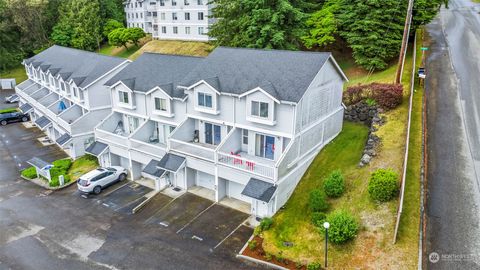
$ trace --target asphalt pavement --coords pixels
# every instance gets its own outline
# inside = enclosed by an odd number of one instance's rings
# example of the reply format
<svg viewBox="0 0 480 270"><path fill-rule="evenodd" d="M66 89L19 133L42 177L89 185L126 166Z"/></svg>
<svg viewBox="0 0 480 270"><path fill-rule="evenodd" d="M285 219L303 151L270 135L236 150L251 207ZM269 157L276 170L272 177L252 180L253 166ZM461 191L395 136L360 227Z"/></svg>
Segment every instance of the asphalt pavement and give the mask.
<svg viewBox="0 0 480 270"><path fill-rule="evenodd" d="M449 9L443 7L437 19L426 27L431 39L430 48L427 59L427 77L426 81L428 146L427 187L427 218L425 255L424 262L428 269L480 269L480 192L479 187L480 157L480 5L467 0L450 0Z"/></svg>

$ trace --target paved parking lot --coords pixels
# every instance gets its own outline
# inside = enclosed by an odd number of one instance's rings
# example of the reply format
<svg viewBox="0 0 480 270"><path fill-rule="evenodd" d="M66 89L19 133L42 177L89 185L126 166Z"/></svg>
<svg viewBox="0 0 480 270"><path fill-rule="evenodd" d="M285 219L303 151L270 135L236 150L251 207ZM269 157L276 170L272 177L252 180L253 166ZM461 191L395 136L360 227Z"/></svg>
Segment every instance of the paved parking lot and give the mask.
<svg viewBox="0 0 480 270"><path fill-rule="evenodd" d="M32 139L39 135L35 129L26 130L19 124L13 124L1 129L0 166L0 233L0 269L254 269L256 265L248 265L236 259L235 255L248 239L252 232L251 228L241 225L247 215L188 193L174 200L162 194L157 195L136 215L129 215L124 212L144 197L148 188L124 188L111 192L126 183L119 183L105 190L99 196L81 196L74 185L62 190L50 193L24 180L19 179L17 162L21 163L34 155L51 161L65 155L54 147L40 147Z"/></svg>

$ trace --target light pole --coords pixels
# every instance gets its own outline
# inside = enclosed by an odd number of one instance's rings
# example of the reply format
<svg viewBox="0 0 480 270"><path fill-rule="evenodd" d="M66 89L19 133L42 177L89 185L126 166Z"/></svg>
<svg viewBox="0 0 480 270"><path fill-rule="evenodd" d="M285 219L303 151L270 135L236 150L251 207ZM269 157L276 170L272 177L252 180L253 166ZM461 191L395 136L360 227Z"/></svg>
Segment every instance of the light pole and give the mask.
<svg viewBox="0 0 480 270"><path fill-rule="evenodd" d="M323 222L325 223L323 225L326 231L325 244L325 268L327 268L328 264L328 230L330 226L331 225L327 222Z"/></svg>

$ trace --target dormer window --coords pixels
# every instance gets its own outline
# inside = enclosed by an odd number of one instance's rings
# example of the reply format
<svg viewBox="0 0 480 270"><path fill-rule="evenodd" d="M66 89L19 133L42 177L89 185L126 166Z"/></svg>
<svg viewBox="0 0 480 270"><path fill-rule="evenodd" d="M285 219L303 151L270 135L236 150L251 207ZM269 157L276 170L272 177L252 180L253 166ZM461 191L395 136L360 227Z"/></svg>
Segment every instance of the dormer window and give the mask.
<svg viewBox="0 0 480 270"><path fill-rule="evenodd" d="M201 92L198 92L198 106L208 108L213 108L212 97L212 95Z"/></svg>
<svg viewBox="0 0 480 270"><path fill-rule="evenodd" d="M124 91L118 91L119 101L120 103L127 104L127 105L130 104L129 101L129 93Z"/></svg>
<svg viewBox="0 0 480 270"><path fill-rule="evenodd" d="M155 110L165 112L167 111L167 100L163 98L160 98L156 97L155 100Z"/></svg>
<svg viewBox="0 0 480 270"><path fill-rule="evenodd" d="M265 102L253 101L252 100L251 109L251 115L254 116L264 118L268 118L269 116L269 111L268 106L269 104Z"/></svg>
<svg viewBox="0 0 480 270"><path fill-rule="evenodd" d="M73 95L75 98L78 98L79 96L78 88L76 87L72 87Z"/></svg>

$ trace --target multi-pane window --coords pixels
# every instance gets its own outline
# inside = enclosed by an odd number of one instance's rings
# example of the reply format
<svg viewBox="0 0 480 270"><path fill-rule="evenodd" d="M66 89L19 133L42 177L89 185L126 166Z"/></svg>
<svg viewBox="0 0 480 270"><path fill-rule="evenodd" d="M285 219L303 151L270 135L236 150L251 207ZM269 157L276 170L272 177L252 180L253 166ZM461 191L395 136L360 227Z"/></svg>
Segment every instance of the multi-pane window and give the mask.
<svg viewBox="0 0 480 270"><path fill-rule="evenodd" d="M212 100L212 96L208 94L200 92L198 94L198 105L204 107L211 108L213 107Z"/></svg>
<svg viewBox="0 0 480 270"><path fill-rule="evenodd" d="M242 138L243 144L248 145L248 131L247 129L243 129L242 132Z"/></svg>
<svg viewBox="0 0 480 270"><path fill-rule="evenodd" d="M177 4L176 0L172 0L172 6L176 6Z"/></svg>
<svg viewBox="0 0 480 270"><path fill-rule="evenodd" d="M190 0L184 0L184 5L188 6L190 4L189 1Z"/></svg>
<svg viewBox="0 0 480 270"><path fill-rule="evenodd" d="M155 110L160 111L167 111L167 100L163 98L155 98Z"/></svg>
<svg viewBox="0 0 480 270"><path fill-rule="evenodd" d="M162 28L162 33L165 34L167 33L166 26L162 26L161 30Z"/></svg>
<svg viewBox="0 0 480 270"><path fill-rule="evenodd" d="M127 104L129 104L129 96L128 92L122 91L120 91L118 92L119 96L119 102Z"/></svg>
<svg viewBox="0 0 480 270"><path fill-rule="evenodd" d="M165 20L166 16L164 12L162 12L160 18L161 16L161 20Z"/></svg>
<svg viewBox="0 0 480 270"><path fill-rule="evenodd" d="M160 0L160 6L165 6L165 0Z"/></svg>
<svg viewBox="0 0 480 270"><path fill-rule="evenodd" d="M185 14L185 20L190 20L190 14L191 13L187 12Z"/></svg>
<svg viewBox="0 0 480 270"><path fill-rule="evenodd" d="M204 20L204 13L202 12L198 12L198 20Z"/></svg>
<svg viewBox="0 0 480 270"><path fill-rule="evenodd" d="M190 34L191 30L190 32L190 27L185 27L185 34Z"/></svg>
<svg viewBox="0 0 480 270"><path fill-rule="evenodd" d="M199 35L203 35L204 33L204 27L198 27L198 33Z"/></svg>
<svg viewBox="0 0 480 270"><path fill-rule="evenodd" d="M173 20L177 20L178 19L177 14L178 13L174 12L172 14L172 18Z"/></svg>
<svg viewBox="0 0 480 270"><path fill-rule="evenodd" d="M179 27L175 26L173 28L173 34L178 34L178 28Z"/></svg>
<svg viewBox="0 0 480 270"><path fill-rule="evenodd" d="M265 118L268 118L268 103L255 101L252 101L251 108L251 115L254 116Z"/></svg>
<svg viewBox="0 0 480 270"><path fill-rule="evenodd" d="M203 5L203 0L197 0L197 5Z"/></svg>

